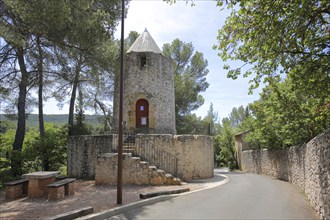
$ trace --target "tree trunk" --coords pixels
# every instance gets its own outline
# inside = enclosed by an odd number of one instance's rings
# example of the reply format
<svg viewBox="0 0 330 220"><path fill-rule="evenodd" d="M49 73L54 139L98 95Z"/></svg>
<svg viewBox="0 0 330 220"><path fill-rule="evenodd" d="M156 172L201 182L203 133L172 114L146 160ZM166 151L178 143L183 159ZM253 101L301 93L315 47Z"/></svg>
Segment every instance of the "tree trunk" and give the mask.
<svg viewBox="0 0 330 220"><path fill-rule="evenodd" d="M74 121L74 106L76 98L76 94L79 81L79 77L81 69L81 64L80 60L79 60L76 67L74 80L73 83L71 96L70 101L69 111L68 126L68 134L69 136L73 135Z"/></svg>
<svg viewBox="0 0 330 220"><path fill-rule="evenodd" d="M47 146L45 146L45 129L44 125L43 104L43 53L42 51L40 37L37 37L38 57L37 61L38 85L38 105L39 129L41 145L40 147L42 159L43 169L46 171L50 170L49 169L49 159L47 151Z"/></svg>
<svg viewBox="0 0 330 220"><path fill-rule="evenodd" d="M14 141L13 146L13 153L12 157L11 162L12 171L14 176L18 176L22 174L22 163L21 152L25 136L26 122L26 117L25 119L26 114L25 110L26 104L26 100L28 81L28 75L25 63L24 57L24 53L23 48L18 48L16 51L21 74L21 81L19 85L19 94L17 108L18 112L18 116L17 127Z"/></svg>

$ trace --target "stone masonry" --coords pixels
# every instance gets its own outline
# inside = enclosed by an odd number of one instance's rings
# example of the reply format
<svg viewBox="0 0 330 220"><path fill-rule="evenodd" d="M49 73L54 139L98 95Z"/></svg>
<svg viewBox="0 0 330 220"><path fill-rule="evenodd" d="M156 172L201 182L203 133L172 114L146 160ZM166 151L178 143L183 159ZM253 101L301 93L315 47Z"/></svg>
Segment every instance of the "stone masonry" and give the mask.
<svg viewBox="0 0 330 220"><path fill-rule="evenodd" d="M174 155L178 158L178 177L183 180L204 179L213 177L214 161L213 155L214 153L212 137L203 135L174 135L142 134L136 136L136 149L138 153L143 152L143 150L146 146L151 147L158 147ZM150 156L155 157L155 154Z"/></svg>
<svg viewBox="0 0 330 220"><path fill-rule="evenodd" d="M201 135L166 135L156 134L152 135L142 134L137 134L135 142L135 147L138 153L142 150L148 148L158 147L172 154L178 159L177 176L182 180L203 179L213 177L214 160L213 155L214 154L212 137ZM68 175L72 177L87 179L94 179L95 177L96 167L99 155L106 153L111 153L112 145L113 135L97 136L70 136L68 142ZM154 157L158 155L153 155Z"/></svg>
<svg viewBox="0 0 330 220"><path fill-rule="evenodd" d="M145 161L141 161L140 157L132 157L131 154L123 154L123 184L149 185L181 185L181 181L170 174L166 174L163 170L159 170L154 166L149 165L149 163ZM95 184L98 185L108 184L109 185L117 185L117 175L118 157L118 153L107 153L99 155L96 165Z"/></svg>
<svg viewBox="0 0 330 220"><path fill-rule="evenodd" d="M112 146L113 140L117 136L113 135L95 135L91 136L84 135L80 136L70 136L68 139L68 143L67 156L68 154L67 171L68 175L73 177L85 179L95 179L95 166L97 159L97 155L104 153L109 153L114 147Z"/></svg>
<svg viewBox="0 0 330 220"><path fill-rule="evenodd" d="M323 133L319 135L306 144L300 146L296 146L286 149L270 149L248 150L242 152L242 171L263 174L273 176L279 179L291 182L299 186L305 193L310 202L315 208L321 219L330 219L330 128Z"/></svg>
<svg viewBox="0 0 330 220"><path fill-rule="evenodd" d="M129 131L136 131L136 104L138 100L143 99L149 103L149 115L148 117L149 129L143 133L172 134L176 134L175 115L175 101L173 64L171 60L163 56L160 50L148 32L144 31L127 52L125 60L124 82L123 113L123 120L126 126ZM114 119L113 123L114 129L118 128L119 95L118 84L115 85L114 106ZM145 65L142 66L141 62L145 62ZM119 82L118 78L115 82ZM140 61L144 59L146 61Z"/></svg>

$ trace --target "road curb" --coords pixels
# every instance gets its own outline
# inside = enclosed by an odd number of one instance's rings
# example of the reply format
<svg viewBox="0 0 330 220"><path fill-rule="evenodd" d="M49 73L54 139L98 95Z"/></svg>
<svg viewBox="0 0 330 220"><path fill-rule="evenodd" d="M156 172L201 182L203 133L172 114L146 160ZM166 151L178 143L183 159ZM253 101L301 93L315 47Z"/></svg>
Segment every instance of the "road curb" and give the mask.
<svg viewBox="0 0 330 220"><path fill-rule="evenodd" d="M177 194L173 194L175 195L164 195L152 198L147 199L130 204L125 205L101 212L93 214L88 215L83 217L78 218L75 220L102 220L128 211L134 209L144 206L152 204L170 199L175 197L179 195Z"/></svg>
<svg viewBox="0 0 330 220"><path fill-rule="evenodd" d="M69 220L78 218L82 216L86 216L93 213L94 212L94 208L89 206L87 207L86 207L79 209L64 213L48 218L45 219L48 220Z"/></svg>
<svg viewBox="0 0 330 220"><path fill-rule="evenodd" d="M154 197L158 196L165 195L177 194L186 192L190 191L190 188L184 188L182 189L166 190L153 192L149 193L140 194L140 198L143 199L151 198Z"/></svg>

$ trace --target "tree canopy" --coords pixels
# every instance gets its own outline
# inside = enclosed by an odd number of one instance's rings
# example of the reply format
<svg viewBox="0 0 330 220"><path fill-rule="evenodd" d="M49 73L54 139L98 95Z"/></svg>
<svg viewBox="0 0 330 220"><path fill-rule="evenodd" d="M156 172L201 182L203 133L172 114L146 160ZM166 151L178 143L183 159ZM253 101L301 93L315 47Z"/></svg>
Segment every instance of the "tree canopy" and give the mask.
<svg viewBox="0 0 330 220"><path fill-rule="evenodd" d="M214 47L219 50L219 55L224 61L233 60L238 60L242 61L242 66L236 67L225 66L228 71L228 77L235 79L241 74L245 77L253 73L255 74L252 83L251 88L258 86L262 78L267 82L269 79L282 74L290 75L298 83L306 85L308 90L311 86L314 89L320 88L321 84L325 88L329 88L330 47L330 32L329 28L330 20L330 4L325 0L294 0L290 1L282 0L271 1L255 0L233 0L225 1L219 0L217 5L222 6L226 2L228 7L233 9L232 13L227 18L225 24L218 32L218 45Z"/></svg>
<svg viewBox="0 0 330 220"><path fill-rule="evenodd" d="M177 115L183 115L189 113L194 110L200 107L204 102L204 100L200 93L206 90L209 85L206 81L206 76L209 71L207 68L208 63L201 52L194 52L194 48L192 43L186 43L178 39L174 39L171 44L163 44L163 56L171 58L174 62L175 90L176 101L175 102Z"/></svg>
<svg viewBox="0 0 330 220"><path fill-rule="evenodd" d="M283 82L275 82L263 89L260 99L249 105L251 111L252 117L249 117L244 123L247 125L250 132L247 137L249 142L255 147L266 147L275 148L288 147L294 145L298 145L307 142L317 135L325 130L330 123L330 117L329 104L323 105L325 102L330 103L330 97L320 97L304 93L303 91L294 88L295 84L289 79L287 79Z"/></svg>
<svg viewBox="0 0 330 220"><path fill-rule="evenodd" d="M86 100L90 102L97 96L99 101L103 90L98 88L99 84L112 77L101 77L101 73L112 71L112 66L105 62L112 55L104 51L110 51L112 47L113 34L121 14L120 0L104 0L72 1L60 0L56 1L42 0L21 1L17 0L2 0L0 4L0 75L1 83L0 87L2 107L6 106L11 113L18 113L18 121L13 148L19 155L24 141L26 113L29 107L34 107L33 89L38 88L38 104L40 119L40 137L44 132L42 118L43 98L52 94L57 98L59 92L66 93L71 92L70 115L73 115L77 88L81 88L84 81L84 88L95 93L87 97L81 97L80 101ZM20 168L20 161L14 161L16 157L12 157L12 167ZM59 86L64 90L45 87L50 84ZM90 77L80 78L83 71L88 71ZM13 169L15 175L19 175L21 171ZM55 92L46 94L42 93L47 90Z"/></svg>
<svg viewBox="0 0 330 220"><path fill-rule="evenodd" d="M206 76L210 70L207 69L208 61L204 57L202 53L197 51L195 53L192 43L186 43L178 39L176 39L169 43L163 45L163 56L170 58L174 61L175 97L175 103L176 119L177 129L178 133L181 133L180 128L186 124L185 117L189 115L192 111L198 109L204 103L204 99L200 93L206 90L209 85L206 81Z"/></svg>
<svg viewBox="0 0 330 220"><path fill-rule="evenodd" d="M244 77L252 76L250 91L259 86L259 82L264 82L265 86L259 100L249 106L250 114L243 122L244 127L252 130L248 136L249 142L260 147L284 147L302 143L308 141L327 127L330 123L330 28L330 4L323 0L294 0L290 1L280 0L272 1L250 0L233 0L225 1L219 0L218 5L222 7L225 5L233 10L224 25L218 32L218 44L214 48L219 51L219 56L225 61L237 60L241 62L242 66L233 66L225 65L228 77L235 79L240 75Z"/></svg>

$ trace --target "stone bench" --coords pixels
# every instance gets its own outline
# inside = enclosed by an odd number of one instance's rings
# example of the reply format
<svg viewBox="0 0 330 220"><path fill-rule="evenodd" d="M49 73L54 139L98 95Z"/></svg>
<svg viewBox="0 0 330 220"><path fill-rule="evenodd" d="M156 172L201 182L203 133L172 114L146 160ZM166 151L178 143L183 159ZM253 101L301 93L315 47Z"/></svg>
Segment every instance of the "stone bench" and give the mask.
<svg viewBox="0 0 330 220"><path fill-rule="evenodd" d="M19 179L17 180L16 180L4 183L5 187L5 199L10 200L16 199L28 194L28 179Z"/></svg>
<svg viewBox="0 0 330 220"><path fill-rule="evenodd" d="M57 200L58 199L64 198L64 196L71 195L75 194L74 193L74 183L76 179L72 178L68 178L61 180L47 185L48 189L49 189L48 196L48 200L53 201Z"/></svg>

